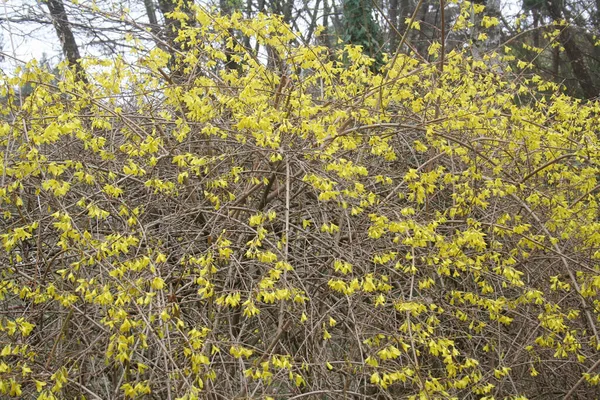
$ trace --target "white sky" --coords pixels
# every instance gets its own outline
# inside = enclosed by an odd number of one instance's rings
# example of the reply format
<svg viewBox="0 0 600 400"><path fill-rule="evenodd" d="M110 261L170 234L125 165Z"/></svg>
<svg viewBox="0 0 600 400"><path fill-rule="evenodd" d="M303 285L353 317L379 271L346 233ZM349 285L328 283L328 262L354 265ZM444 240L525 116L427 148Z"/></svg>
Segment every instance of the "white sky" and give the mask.
<svg viewBox="0 0 600 400"><path fill-rule="evenodd" d="M53 64L57 63L60 59L61 50L56 32L52 26L43 26L38 24L28 23L12 23L6 20L6 16L12 14L12 11L22 9L29 6L42 8L43 5L39 2L24 0L0 0L0 19L2 19L0 26L2 34L2 51L7 54L25 62L34 59L42 59L45 54L47 58L51 58ZM0 64L0 68L12 70L19 63L6 57ZM45 5L43 11L47 12Z"/></svg>
<svg viewBox="0 0 600 400"><path fill-rule="evenodd" d="M52 66L62 60L62 51L54 26L36 23L18 23L6 21L7 16L21 12L25 13L29 9L33 9L39 14L49 15L48 9L42 0L0 0L0 27L2 35L2 52L25 62L34 59L48 58ZM139 11L143 10L143 0L121 0L117 1L107 0L98 0L97 4L105 11L115 11L112 6L118 4L134 8L130 15L144 15ZM90 47L86 41L87 39L76 34L76 40L82 55L89 54ZM0 68L11 71L19 63L6 57L0 64ZM67 7L74 7L69 3L74 0L63 0ZM147 22L144 16L143 22Z"/></svg>

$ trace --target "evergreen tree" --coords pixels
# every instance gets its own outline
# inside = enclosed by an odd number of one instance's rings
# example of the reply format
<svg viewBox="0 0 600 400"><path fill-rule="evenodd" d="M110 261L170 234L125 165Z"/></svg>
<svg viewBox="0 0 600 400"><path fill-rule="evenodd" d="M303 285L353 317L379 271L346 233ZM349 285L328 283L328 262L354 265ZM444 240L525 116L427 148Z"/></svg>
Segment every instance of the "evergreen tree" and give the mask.
<svg viewBox="0 0 600 400"><path fill-rule="evenodd" d="M376 60L376 65L381 65L382 61L382 39L381 30L378 24L373 17L371 0L345 0L343 4L344 26L344 43L349 44L358 45L362 46L363 52Z"/></svg>

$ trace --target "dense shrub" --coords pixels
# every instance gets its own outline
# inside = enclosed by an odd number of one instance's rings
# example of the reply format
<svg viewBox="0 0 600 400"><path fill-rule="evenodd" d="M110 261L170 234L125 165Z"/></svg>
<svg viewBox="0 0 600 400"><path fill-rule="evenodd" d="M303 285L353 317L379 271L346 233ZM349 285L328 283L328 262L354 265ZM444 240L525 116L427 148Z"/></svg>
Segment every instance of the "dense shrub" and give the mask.
<svg viewBox="0 0 600 400"><path fill-rule="evenodd" d="M598 396L598 303L600 246L598 106L562 95L559 87L509 67L510 55L490 54L475 60L467 52L453 51L431 64L409 56L386 57L377 74L359 48L348 46L333 56L321 47L296 45L295 35L274 16L245 21L238 14L224 18L198 10L196 23L178 33L182 51L176 60L159 48L143 54L134 62L84 59L87 80L78 79L66 67L57 78L32 62L2 82L1 168L0 361L0 394L20 398L41 398L274 399L491 398L560 397L571 391L584 399ZM270 63L250 54L229 34L234 30L269 49ZM33 84L33 92L24 99L14 88ZM240 68L222 68L229 56ZM429 48L435 59L439 45Z"/></svg>

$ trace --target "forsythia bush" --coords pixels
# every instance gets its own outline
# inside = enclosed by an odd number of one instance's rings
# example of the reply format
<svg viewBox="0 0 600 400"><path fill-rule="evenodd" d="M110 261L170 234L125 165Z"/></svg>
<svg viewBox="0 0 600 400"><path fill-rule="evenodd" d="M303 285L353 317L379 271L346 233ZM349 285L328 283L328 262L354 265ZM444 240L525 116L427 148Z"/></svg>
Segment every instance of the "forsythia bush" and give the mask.
<svg viewBox="0 0 600 400"><path fill-rule="evenodd" d="M441 55L439 44L430 46L431 62L403 54L385 58L377 73L360 48L349 46L332 55L323 47L298 45L294 33L276 17L222 17L197 8L193 22L184 13L174 13L184 24L175 58L159 48L137 53L138 61L85 59L86 80L79 79L66 67L57 77L32 62L12 76L2 76L2 121L0 127L0 393L2 398L85 399L375 399L504 398L598 396L600 330L599 104L581 102L561 94L560 88L523 70L511 71L509 49L476 60L459 48ZM243 35L269 51L253 57L231 33ZM15 88L33 84L33 94L23 98ZM240 68L223 68L229 60Z"/></svg>

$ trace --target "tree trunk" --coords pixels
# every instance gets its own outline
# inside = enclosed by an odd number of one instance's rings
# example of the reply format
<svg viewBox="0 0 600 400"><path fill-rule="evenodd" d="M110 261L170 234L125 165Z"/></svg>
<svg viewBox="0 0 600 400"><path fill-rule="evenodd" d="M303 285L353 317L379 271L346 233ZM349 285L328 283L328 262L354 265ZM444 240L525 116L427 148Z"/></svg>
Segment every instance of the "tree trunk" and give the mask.
<svg viewBox="0 0 600 400"><path fill-rule="evenodd" d="M172 51L179 50L181 46L174 41L178 35L178 30L181 29L181 23L176 19L172 18L168 15L177 9L177 0L158 0L158 5L165 22L164 33L165 31L165 37ZM183 0L181 10L191 17L190 4L190 0Z"/></svg>
<svg viewBox="0 0 600 400"><path fill-rule="evenodd" d="M535 8L531 10L531 11L533 18L533 42L535 47L538 48L540 47L540 36L539 27L540 17L540 13L538 9Z"/></svg>
<svg viewBox="0 0 600 400"><path fill-rule="evenodd" d="M317 25L318 13L321 1L322 0L316 0L314 7L312 9L312 14L307 8L306 10L310 17L310 21L308 29L306 36L306 39L307 43L310 43L312 36Z"/></svg>
<svg viewBox="0 0 600 400"><path fill-rule="evenodd" d="M77 79L87 84L87 78L84 70L80 62L81 57L78 46L75 40L62 0L47 0L47 6L54 26L61 44L63 53L70 67L74 69Z"/></svg>
<svg viewBox="0 0 600 400"><path fill-rule="evenodd" d="M390 25L389 30L389 37L388 35L390 53L395 53L400 39L399 34L398 24L399 8L399 0L390 0L388 13L388 17Z"/></svg>
<svg viewBox="0 0 600 400"><path fill-rule="evenodd" d="M169 68L171 71L171 79L175 82L179 81L183 76L183 73L175 63L177 52L184 50L181 43L175 42L179 31L182 27L182 23L178 20L170 17L169 14L178 9L188 15L190 24L194 24L193 16L190 8L190 4L193 3L193 0L183 0L180 7L177 6L177 0L158 0L159 9L164 19L163 35L168 46L167 50L170 54L171 58L169 61Z"/></svg>
<svg viewBox="0 0 600 400"><path fill-rule="evenodd" d="M237 70L241 72L241 66L233 59L234 53L233 49L226 48L226 44L224 42L225 53L227 58L225 64L225 69L229 71L230 70ZM224 15L230 16L234 10L231 0L220 0L219 5L221 10L221 14ZM236 34L233 29L229 29L229 33L230 37L234 38L234 44L236 41Z"/></svg>
<svg viewBox="0 0 600 400"><path fill-rule="evenodd" d="M570 27L567 27L559 37L559 39L564 48L571 65L574 74L578 81L584 95L588 99L598 96L598 91L585 63L583 54L573 39L574 33Z"/></svg>
<svg viewBox="0 0 600 400"><path fill-rule="evenodd" d="M574 75L578 81L584 97L589 99L597 96L598 92L595 84L585 63L583 54L573 39L575 37L575 33L572 28L567 26L558 37L559 43L564 47ZM554 21L559 21L563 19L563 13L557 1L558 0L548 0L547 5L549 14Z"/></svg>
<svg viewBox="0 0 600 400"><path fill-rule="evenodd" d="M151 25L151 29L154 30L158 25L158 23L155 11L154 4L152 0L144 0L144 4L148 18L149 22Z"/></svg>
<svg viewBox="0 0 600 400"><path fill-rule="evenodd" d="M325 29L321 36L323 39L324 44L328 49L332 49L332 47L330 39L331 30L329 26L329 15L331 11L330 6L328 0L324 0L323 11L323 25Z"/></svg>

